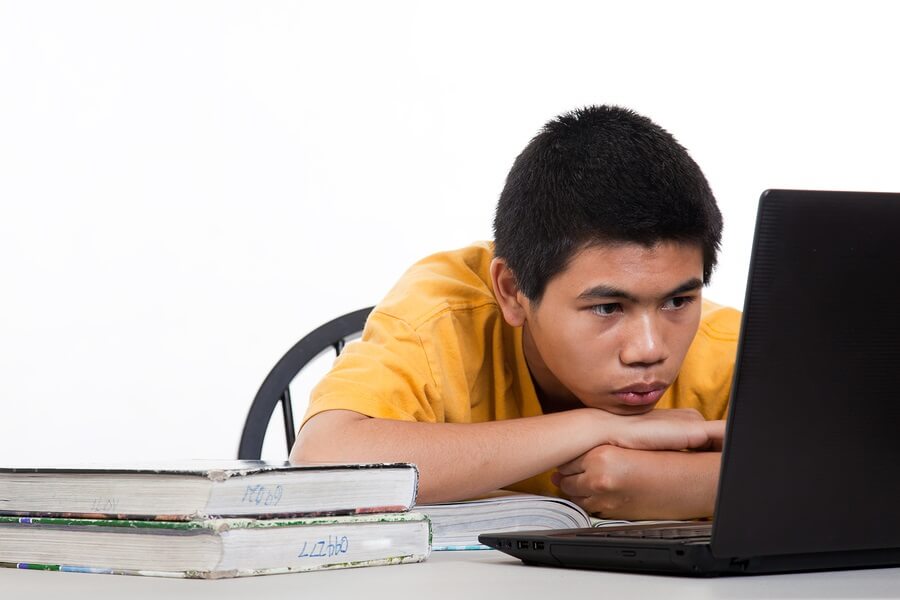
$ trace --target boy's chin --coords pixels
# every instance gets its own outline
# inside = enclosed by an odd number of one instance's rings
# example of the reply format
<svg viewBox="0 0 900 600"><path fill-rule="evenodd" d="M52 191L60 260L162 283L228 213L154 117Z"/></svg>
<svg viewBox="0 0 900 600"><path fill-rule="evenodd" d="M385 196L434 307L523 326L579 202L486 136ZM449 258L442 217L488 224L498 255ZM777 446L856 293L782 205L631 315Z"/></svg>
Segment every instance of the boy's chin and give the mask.
<svg viewBox="0 0 900 600"><path fill-rule="evenodd" d="M586 405L588 406L592 406L613 414L623 416L631 416L644 414L656 409L656 403L640 405L632 405L617 403L605 403L603 404Z"/></svg>

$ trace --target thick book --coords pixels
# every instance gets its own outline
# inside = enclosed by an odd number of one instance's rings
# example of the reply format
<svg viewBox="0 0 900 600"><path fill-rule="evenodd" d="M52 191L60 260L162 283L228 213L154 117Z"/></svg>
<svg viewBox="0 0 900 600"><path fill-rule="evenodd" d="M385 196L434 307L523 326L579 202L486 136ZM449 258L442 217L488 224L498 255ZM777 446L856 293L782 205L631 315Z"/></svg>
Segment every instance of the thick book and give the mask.
<svg viewBox="0 0 900 600"><path fill-rule="evenodd" d="M478 542L478 535L482 533L610 526L628 523L628 521L594 518L573 502L562 498L501 491L479 499L438 504L424 504L415 506L414 510L426 514L432 522L433 532L432 550L468 550L489 548Z"/></svg>
<svg viewBox="0 0 900 600"><path fill-rule="evenodd" d="M189 461L168 465L151 465L72 467L0 467L0 515L190 521L212 517L246 517L267 518L309 515L330 515L399 512L409 510L415 501L419 474L414 465L404 463L386 464L312 464L297 465L259 461Z"/></svg>
<svg viewBox="0 0 900 600"><path fill-rule="evenodd" d="M0 516L0 566L27 569L193 578L219 578L418 562L424 560L430 552L430 523L424 515L415 513L388 514L296 519L220 519L182 522L174 521L99 520Z"/></svg>

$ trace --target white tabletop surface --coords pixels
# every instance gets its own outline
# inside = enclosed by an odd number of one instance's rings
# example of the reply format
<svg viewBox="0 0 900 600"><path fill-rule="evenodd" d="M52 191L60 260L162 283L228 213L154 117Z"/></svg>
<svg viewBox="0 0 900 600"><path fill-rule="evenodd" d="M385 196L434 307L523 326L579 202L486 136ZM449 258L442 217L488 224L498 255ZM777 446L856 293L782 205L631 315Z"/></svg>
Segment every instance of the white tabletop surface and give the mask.
<svg viewBox="0 0 900 600"><path fill-rule="evenodd" d="M181 598L225 600L229 599L294 598L335 600L354 597L367 600L392 599L490 598L494 600L537 598L556 600L564 594L577 594L585 598L624 599L636 598L689 599L693 600L759 598L783 599L900 598L900 568L781 575L700 579L664 576L652 576L526 566L517 560L495 551L435 552L425 563L218 580L190 580L147 577L30 571L0 568L0 598L63 598L67 600L141 599L146 598L176 600Z"/></svg>

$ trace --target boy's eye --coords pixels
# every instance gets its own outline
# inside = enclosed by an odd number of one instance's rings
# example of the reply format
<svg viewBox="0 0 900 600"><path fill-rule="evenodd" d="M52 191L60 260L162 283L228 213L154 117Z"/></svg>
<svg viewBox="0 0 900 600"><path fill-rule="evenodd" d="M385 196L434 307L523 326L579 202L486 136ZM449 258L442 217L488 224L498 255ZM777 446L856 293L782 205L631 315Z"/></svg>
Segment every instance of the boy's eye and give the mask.
<svg viewBox="0 0 900 600"><path fill-rule="evenodd" d="M608 316L613 314L621 310L621 305L618 303L608 303L606 304L600 304L592 306L591 309L595 314L602 316Z"/></svg>
<svg viewBox="0 0 900 600"><path fill-rule="evenodd" d="M680 297L674 297L669 299L664 303L663 308L669 310L677 310L691 303L695 298L688 296L682 296Z"/></svg>

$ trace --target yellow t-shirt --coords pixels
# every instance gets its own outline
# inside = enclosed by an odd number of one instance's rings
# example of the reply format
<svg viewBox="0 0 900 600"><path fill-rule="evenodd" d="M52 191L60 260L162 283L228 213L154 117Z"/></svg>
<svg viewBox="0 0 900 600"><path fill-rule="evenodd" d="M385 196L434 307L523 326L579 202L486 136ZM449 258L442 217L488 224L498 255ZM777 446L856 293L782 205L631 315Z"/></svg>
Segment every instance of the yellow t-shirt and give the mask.
<svg viewBox="0 0 900 600"><path fill-rule="evenodd" d="M471 423L543 415L524 356L521 327L511 327L504 320L493 291L488 267L494 255L490 243L480 243L463 249L431 255L410 268L369 317L361 340L348 345L324 379L314 388L304 422L316 414L329 409L347 409L372 417L424 422ZM724 418L730 390L740 318L740 312L704 301L701 323L676 380L659 401L658 408L696 408L708 420ZM558 496L559 490L551 483L549 471L509 487L512 490Z"/></svg>

